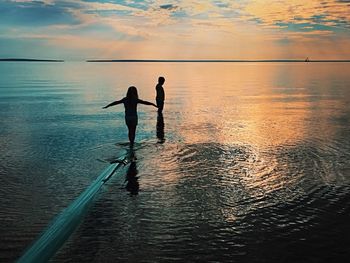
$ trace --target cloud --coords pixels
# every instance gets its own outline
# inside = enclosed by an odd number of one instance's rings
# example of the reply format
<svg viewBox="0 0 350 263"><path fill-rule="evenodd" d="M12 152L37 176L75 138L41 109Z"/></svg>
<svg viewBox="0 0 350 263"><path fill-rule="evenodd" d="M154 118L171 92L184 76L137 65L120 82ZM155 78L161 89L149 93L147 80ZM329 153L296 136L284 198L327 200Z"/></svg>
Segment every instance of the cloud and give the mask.
<svg viewBox="0 0 350 263"><path fill-rule="evenodd" d="M166 4L158 6L162 9L172 10L177 9L177 6L175 6L172 4Z"/></svg>
<svg viewBox="0 0 350 263"><path fill-rule="evenodd" d="M243 10L246 16L251 17L258 18L261 24L272 26L280 24L297 24L301 21L321 26L326 24L329 25L333 25L342 26L350 24L350 20L349 7L345 5L345 1L327 0L324 1L312 0L305 1L301 0L288 1L282 0L264 0L260 1L252 1L247 3L243 8ZM335 26L334 31L338 30Z"/></svg>
<svg viewBox="0 0 350 263"><path fill-rule="evenodd" d="M30 0L11 0L8 2L24 3L30 3L39 2L45 4L52 4L56 1L54 0L40 0L42 1L36 0L38 1Z"/></svg>
<svg viewBox="0 0 350 263"><path fill-rule="evenodd" d="M214 58L267 58L295 56L305 43L323 47L316 50L328 56L333 50L331 43L344 42L350 39L348 32L350 26L349 1L341 0L295 0L291 1L281 0L234 0L179 0L175 1L157 0L138 1L126 0L115 1L101 0L44 0L40 1L22 0L0 1L1 22L0 27L0 35L18 42L23 41L30 44L36 41L42 46L46 45L57 50L74 51L73 53L88 54L128 58L128 57L141 58L168 57L195 58L207 57Z"/></svg>
<svg viewBox="0 0 350 263"><path fill-rule="evenodd" d="M9 25L26 27L35 26L45 26L55 24L75 24L79 22L76 18L67 8L64 4L51 4L51 1L23 1L4 1L0 3L0 9L2 24L5 25Z"/></svg>
<svg viewBox="0 0 350 263"><path fill-rule="evenodd" d="M108 2L104 3L100 2L91 2L81 1L77 1L75 2L79 4L79 8L82 12L101 11L125 11L130 13L139 12L140 10L141 9L137 8L131 6L113 3Z"/></svg>
<svg viewBox="0 0 350 263"><path fill-rule="evenodd" d="M214 25L218 19L222 18L232 22L249 23L254 22L258 25L272 28L280 25L281 30L286 27L280 23L297 24L302 22L329 26L333 26L335 31L341 28L346 28L350 25L349 0L311 0L307 1L301 0L288 1L284 0L235 1L223 0L205 0L201 1L193 0L177 0L176 4L157 0L153 0L141 2L135 1L122 1L114 2L110 1L54 0L33 1L29 0L13 0L3 2L0 6L0 10L2 14L2 20L10 24L20 25L77 24L85 24L105 17L114 18L137 17L142 18L148 27L154 27L181 22L185 19L196 19Z"/></svg>

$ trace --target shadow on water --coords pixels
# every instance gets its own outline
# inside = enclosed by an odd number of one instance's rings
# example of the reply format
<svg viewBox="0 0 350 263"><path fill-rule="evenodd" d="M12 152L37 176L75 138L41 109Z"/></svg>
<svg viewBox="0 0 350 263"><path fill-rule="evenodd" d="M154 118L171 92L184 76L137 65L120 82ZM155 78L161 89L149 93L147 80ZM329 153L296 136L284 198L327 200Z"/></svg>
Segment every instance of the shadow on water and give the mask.
<svg viewBox="0 0 350 263"><path fill-rule="evenodd" d="M131 196L136 195L138 195L139 189L139 185L138 178L137 176L138 172L136 164L136 157L134 152L133 151L131 158L131 162L128 169L126 174L125 177L126 186L125 187L128 192L130 192L130 194Z"/></svg>

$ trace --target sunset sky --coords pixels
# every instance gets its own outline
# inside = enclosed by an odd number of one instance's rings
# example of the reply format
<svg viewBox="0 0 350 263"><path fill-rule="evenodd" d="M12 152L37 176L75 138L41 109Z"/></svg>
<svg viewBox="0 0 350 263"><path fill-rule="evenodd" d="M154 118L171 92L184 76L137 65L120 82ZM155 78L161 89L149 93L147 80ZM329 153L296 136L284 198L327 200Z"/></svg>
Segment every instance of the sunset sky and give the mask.
<svg viewBox="0 0 350 263"><path fill-rule="evenodd" d="M73 0L69 1L61 0L0 0L0 57L55 58L70 60L79 60L100 58L119 59L303 59L307 57L314 59L350 59L350 0L211 0L179 0L175 1L149 0L144 1L134 0L109 1L105 0Z"/></svg>

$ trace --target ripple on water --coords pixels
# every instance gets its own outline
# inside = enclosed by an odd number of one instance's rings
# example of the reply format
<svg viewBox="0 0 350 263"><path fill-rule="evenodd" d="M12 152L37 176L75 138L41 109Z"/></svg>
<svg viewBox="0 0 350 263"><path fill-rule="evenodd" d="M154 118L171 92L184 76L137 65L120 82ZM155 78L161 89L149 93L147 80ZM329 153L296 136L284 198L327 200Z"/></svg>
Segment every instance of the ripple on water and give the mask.
<svg viewBox="0 0 350 263"><path fill-rule="evenodd" d="M201 260L214 261L245 260L258 261L261 252L268 259L275 260L281 257L298 258L298 253L306 248L313 254L323 246L331 246L331 240L344 240L340 231L336 230L332 224L336 218L341 230L345 228L349 217L349 186L335 183L337 179L325 181L319 174L329 161L316 159L310 152L317 151L316 147L292 145L261 151L251 146L213 143L189 144L150 144L136 151L139 183L140 187L138 197L126 198L127 191L123 191L124 181L123 175L113 183L97 202L75 236L57 258L58 260L67 255L73 256L72 261L87 258L114 258L123 261L146 261L143 255L148 254L150 261L190 261ZM83 248L95 246L95 251L86 252ZM333 248L332 253L339 253ZM112 251L105 249L113 247Z"/></svg>

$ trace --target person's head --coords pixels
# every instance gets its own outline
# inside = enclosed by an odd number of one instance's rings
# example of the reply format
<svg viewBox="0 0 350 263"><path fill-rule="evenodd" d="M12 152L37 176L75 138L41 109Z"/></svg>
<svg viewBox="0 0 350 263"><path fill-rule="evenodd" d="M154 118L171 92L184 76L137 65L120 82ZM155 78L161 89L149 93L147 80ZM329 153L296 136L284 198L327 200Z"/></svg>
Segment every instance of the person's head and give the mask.
<svg viewBox="0 0 350 263"><path fill-rule="evenodd" d="M126 97L129 99L138 99L138 95L137 88L135 86L131 86L130 88L129 86Z"/></svg>
<svg viewBox="0 0 350 263"><path fill-rule="evenodd" d="M158 78L158 83L162 85L163 83L164 85L165 79L165 78L161 76Z"/></svg>

